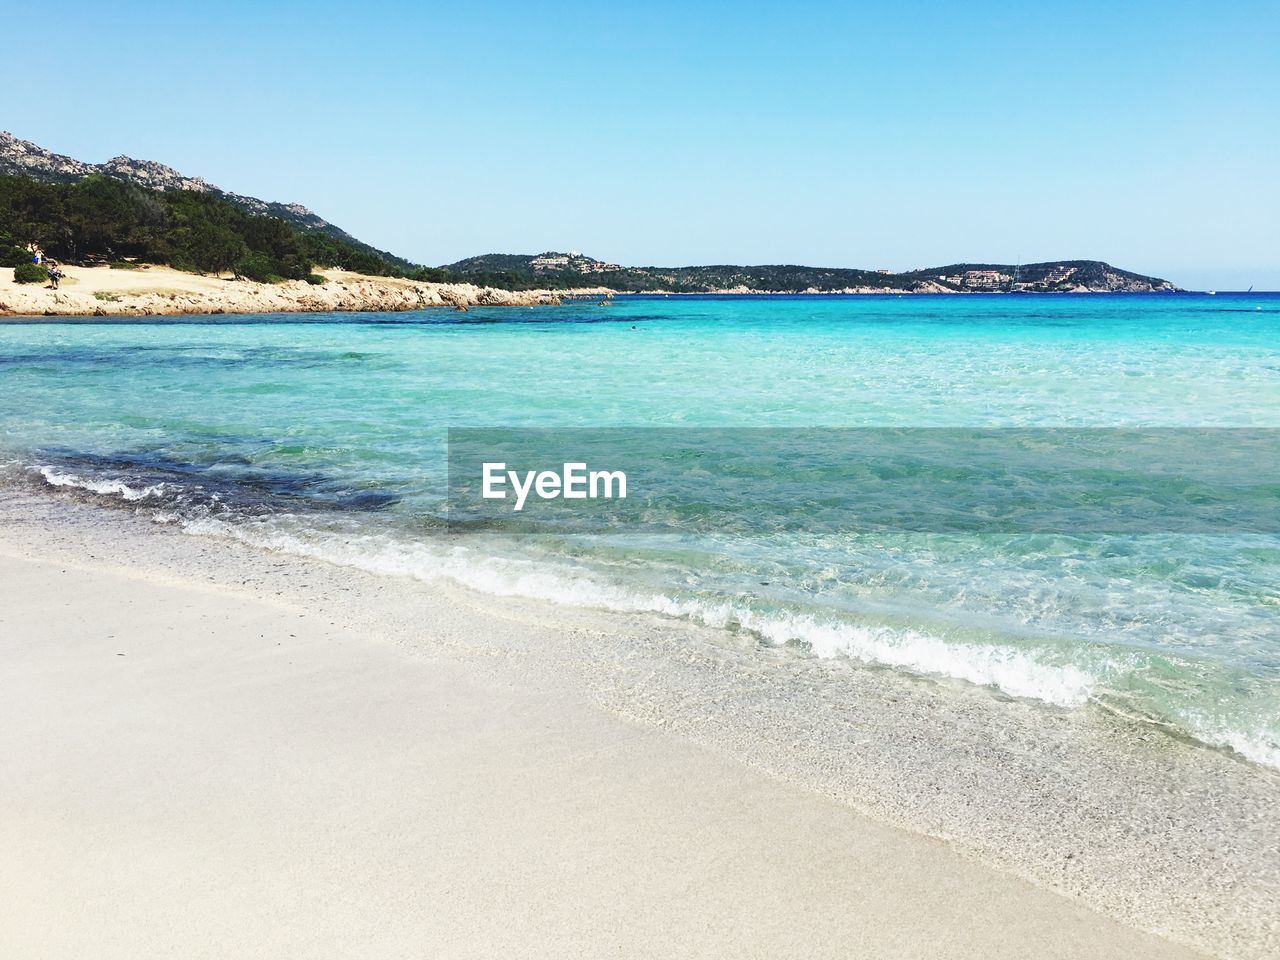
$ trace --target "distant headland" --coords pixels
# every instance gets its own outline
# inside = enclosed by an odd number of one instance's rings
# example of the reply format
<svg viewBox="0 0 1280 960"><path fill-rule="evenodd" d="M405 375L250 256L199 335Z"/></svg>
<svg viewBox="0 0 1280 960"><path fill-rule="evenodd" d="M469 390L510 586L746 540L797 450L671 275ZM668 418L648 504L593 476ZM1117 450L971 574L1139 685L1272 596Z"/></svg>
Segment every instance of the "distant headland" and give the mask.
<svg viewBox="0 0 1280 960"><path fill-rule="evenodd" d="M14 277L0 272L0 314L115 314L206 313L254 311L405 310L435 305L556 303L564 296L639 293L698 294L894 294L1179 292L1169 281L1120 269L1093 259L1024 264L964 263L906 271L791 265L624 266L577 253L485 254L441 266L421 265L363 242L299 204L268 201L227 191L161 164L119 156L102 163L89 163L58 154L7 133L0 133L0 268L14 268ZM127 286L91 269L135 270ZM70 281L67 287L47 281L50 262ZM174 271L201 279L176 283Z"/></svg>
<svg viewBox="0 0 1280 960"><path fill-rule="evenodd" d="M567 289L588 282L622 292L753 294L770 293L808 294L925 293L932 294L1009 292L1028 293L1091 292L1176 292L1180 289L1167 280L1133 273L1096 260L1055 261L1029 264L962 263L898 272L852 268L831 268L796 265L719 265L672 267L628 267L602 261L577 253L548 252L535 255L492 254L465 259L443 267L451 276L512 289L536 288Z"/></svg>

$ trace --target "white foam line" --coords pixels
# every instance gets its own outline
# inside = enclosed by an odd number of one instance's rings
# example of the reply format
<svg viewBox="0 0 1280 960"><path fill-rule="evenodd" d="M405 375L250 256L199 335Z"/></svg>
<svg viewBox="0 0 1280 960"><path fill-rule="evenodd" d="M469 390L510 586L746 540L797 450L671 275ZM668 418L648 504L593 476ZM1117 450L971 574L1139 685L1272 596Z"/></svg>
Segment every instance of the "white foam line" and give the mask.
<svg viewBox="0 0 1280 960"><path fill-rule="evenodd" d="M69 473L61 472L50 466L38 467L38 471L48 485L59 487L69 487L84 490L101 495L117 496L127 501L138 501L163 495L165 488L164 483L138 488L132 487L119 480L96 480Z"/></svg>
<svg viewBox="0 0 1280 960"><path fill-rule="evenodd" d="M847 656L866 663L902 669L922 675L952 678L1001 690L1008 694L1066 708L1081 707L1093 696L1103 677L1075 665L1046 663L1032 653L1003 645L984 646L953 642L918 630L823 621L808 615L763 614L727 601L682 600L660 594L644 594L602 582L566 564L556 572L527 560L469 556L463 547L440 551L423 544L407 543L370 535L298 534L209 518L189 519L166 517L180 522L188 533L229 537L255 547L360 569L375 574L407 577L426 582L447 580L490 595L530 598L575 607L627 613L652 613L685 619L715 628L742 627L772 644L802 641L819 657ZM1236 730L1186 713L1176 719L1188 733L1205 744L1229 748L1252 762L1280 769L1280 748L1274 733Z"/></svg>
<svg viewBox="0 0 1280 960"><path fill-rule="evenodd" d="M1077 666L1045 664L1030 653L1009 647L953 643L921 631L880 626L825 622L809 616L761 614L737 603L677 599L661 594L647 594L604 583L571 568L553 572L527 561L468 557L456 549L442 554L421 546L368 537L344 537L325 544L282 531L249 530L239 524L204 518L184 523L189 532L224 534L254 546L314 558L379 574L411 577L424 581L446 579L490 595L526 597L576 607L631 613L655 613L689 620L715 628L739 626L774 644L802 641L821 657L847 656L866 662L998 688L1006 693L1064 707L1080 706L1088 700L1098 678Z"/></svg>

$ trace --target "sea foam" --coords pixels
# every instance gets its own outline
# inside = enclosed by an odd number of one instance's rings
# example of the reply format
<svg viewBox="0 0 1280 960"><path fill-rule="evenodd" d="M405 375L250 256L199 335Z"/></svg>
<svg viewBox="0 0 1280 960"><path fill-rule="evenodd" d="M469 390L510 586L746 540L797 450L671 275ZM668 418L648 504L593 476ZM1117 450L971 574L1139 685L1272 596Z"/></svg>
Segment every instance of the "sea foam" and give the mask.
<svg viewBox="0 0 1280 960"><path fill-rule="evenodd" d="M85 477L46 465L37 468L39 474L49 486L76 489L103 496L119 498L127 502L135 502L164 497L169 489L168 485L161 483L138 486L129 484L119 479L101 479Z"/></svg>
<svg viewBox="0 0 1280 960"><path fill-rule="evenodd" d="M915 629L824 620L814 616L755 611L747 602L675 596L606 582L592 572L567 562L547 562L480 554L466 547L444 547L379 535L334 535L323 532L287 530L265 524L235 523L214 517L182 521L187 532L226 536L257 547L326 561L379 574L410 577L426 582L445 580L491 595L527 598L576 607L623 613L648 613L687 620L707 627L746 630L770 645L801 644L819 657L849 657L865 663L903 669L923 675L956 679L1060 707L1078 707L1088 700L1098 678L1076 665L1046 663L1031 653L1006 646L956 642Z"/></svg>

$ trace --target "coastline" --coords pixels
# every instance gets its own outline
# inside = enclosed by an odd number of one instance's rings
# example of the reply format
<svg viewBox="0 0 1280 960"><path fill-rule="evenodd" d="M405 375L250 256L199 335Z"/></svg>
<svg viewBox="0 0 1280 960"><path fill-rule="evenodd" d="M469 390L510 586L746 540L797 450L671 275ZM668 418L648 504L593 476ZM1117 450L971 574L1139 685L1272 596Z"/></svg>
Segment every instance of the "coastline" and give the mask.
<svg viewBox="0 0 1280 960"><path fill-rule="evenodd" d="M745 287L702 293L688 293L656 290L624 294L604 286L569 289L512 291L463 283L435 283L366 275L333 269L317 269L327 282L314 285L299 280L265 283L183 272L167 267L150 265L122 271L104 265L96 267L64 266L65 277L57 291L40 284L16 284L9 270L0 269L0 318L38 321L45 317L155 317L197 315L344 312L400 312L428 308L465 309L474 306L529 306L556 305L567 299L587 299L617 295L644 297L734 296L818 296L851 295L891 296L992 294L1006 291L957 291L935 284L908 290L868 287L793 292L752 290ZM1080 287L1063 293L1126 293Z"/></svg>
<svg viewBox="0 0 1280 960"><path fill-rule="evenodd" d="M560 838L558 816L622 802L661 815L680 843L591 860L591 829L573 834L578 847L557 862L568 910L584 855L610 890L611 870L643 865L642 908L611 935L679 936L682 955L749 952L844 954L852 942L880 955L1054 955L1187 956L1172 944L1141 937L1088 909L1224 957L1263 958L1276 948L1273 908L1280 888L1273 812L1280 779L1229 756L1123 723L1099 710L1056 713L959 685L944 685L837 661L799 661L791 651L760 651L748 639L650 616L594 613L387 576L179 531L95 503L10 489L0 501L7 582L21 584L18 617L52 635L107 618L150 623L136 639L156 653L165 638L183 637L183 677L164 679L200 691L222 661L253 667L267 656L244 626L209 627L238 618L298 617L288 671L270 677L275 694L292 702L338 650L374 675L326 680L306 706L322 719L336 709L439 701L451 703L412 744L434 758L461 749L488 774L454 772L471 780L503 772L490 750L532 725L526 710L536 711L548 740L503 756L533 793L527 829ZM333 755L344 737L325 722L317 739L278 749L277 758L325 753L327 764L356 764L353 779L376 776L391 762L415 797L434 764L413 753ZM427 662L463 683L497 684L469 715L456 685L410 695L384 685ZM739 908L775 901L788 922L765 931L728 908L743 940L701 940L725 913L725 883ZM54 566L76 580L76 593L40 591ZM47 764L34 743L19 737L8 750L25 764ZM461 809L430 811L464 833L478 828ZM492 725L480 742L452 743L479 715ZM570 947L534 939L547 953L600 952L601 939ZM678 850L695 851L720 873L692 875ZM188 719L203 738L217 736L220 712ZM58 650L31 643L22 655L45 669ZM77 680L98 685L118 663L109 657ZM569 923L615 924L617 917L588 909ZM601 810L618 831L641 829L632 816ZM63 710L84 692L74 688L43 696ZM521 855L513 889L541 874ZM810 826L796 835L794 819L775 813L798 805ZM83 760L65 741L54 742L58 763ZM128 767L136 762L123 737L110 755ZM578 786L567 794L545 785L553 771ZM398 830L413 819L402 801L392 804ZM607 763L580 783L584 757ZM484 909L465 895L445 912ZM367 737L405 736L374 723ZM89 722L76 707L57 724ZM679 902L650 899L679 885ZM686 816L710 802L710 822ZM468 849L487 868L495 851ZM47 843L69 842L51 823ZM712 911L688 913L690 895ZM166 741L166 758L190 752ZM240 799L224 796L223 821ZM538 937L551 933L526 917Z"/></svg>
<svg viewBox="0 0 1280 960"><path fill-rule="evenodd" d="M429 283L389 277L377 277L337 270L317 270L327 281L316 286L303 281L261 283L188 273L159 265L123 271L104 266L90 268L67 266L60 290L50 290L46 285L13 283L11 271L0 271L0 316L16 318L56 316L122 317L256 313L359 312L399 312L432 307L463 308L474 306L529 306L557 304L568 291L511 291L465 284ZM582 290L578 295L600 295L600 290Z"/></svg>

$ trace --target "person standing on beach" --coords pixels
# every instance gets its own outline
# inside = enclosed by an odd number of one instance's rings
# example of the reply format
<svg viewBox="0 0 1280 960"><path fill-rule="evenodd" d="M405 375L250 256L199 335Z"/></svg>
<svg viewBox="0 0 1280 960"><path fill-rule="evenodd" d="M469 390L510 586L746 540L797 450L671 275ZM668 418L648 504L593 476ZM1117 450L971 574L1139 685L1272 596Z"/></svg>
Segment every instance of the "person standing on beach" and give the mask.
<svg viewBox="0 0 1280 960"><path fill-rule="evenodd" d="M58 290L59 281L62 277L62 273L56 261L49 261L48 273L51 289Z"/></svg>

